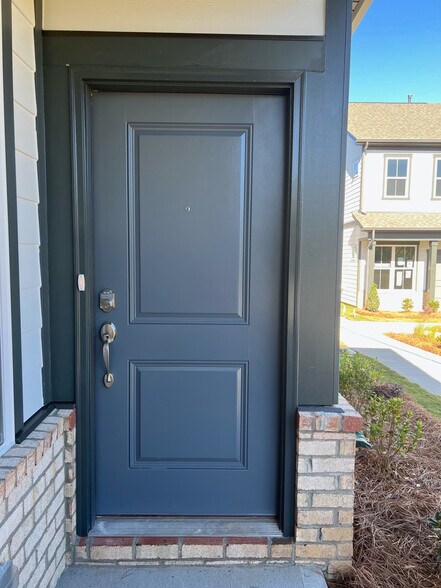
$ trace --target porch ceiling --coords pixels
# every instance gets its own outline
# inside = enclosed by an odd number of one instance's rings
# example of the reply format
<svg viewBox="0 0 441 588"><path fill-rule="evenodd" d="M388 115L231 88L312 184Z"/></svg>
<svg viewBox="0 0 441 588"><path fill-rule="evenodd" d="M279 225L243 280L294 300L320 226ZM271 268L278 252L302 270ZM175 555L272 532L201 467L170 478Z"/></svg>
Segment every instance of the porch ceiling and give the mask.
<svg viewBox="0 0 441 588"><path fill-rule="evenodd" d="M359 223L362 229L367 230L441 230L441 213L396 212L371 212L365 213L361 212L357 212L353 214L354 219Z"/></svg>

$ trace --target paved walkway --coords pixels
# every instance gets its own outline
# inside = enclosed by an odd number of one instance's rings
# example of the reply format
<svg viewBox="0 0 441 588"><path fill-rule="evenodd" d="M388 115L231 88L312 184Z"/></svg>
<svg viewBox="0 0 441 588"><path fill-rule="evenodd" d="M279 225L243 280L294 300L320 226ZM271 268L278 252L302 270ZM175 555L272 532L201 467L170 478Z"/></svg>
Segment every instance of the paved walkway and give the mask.
<svg viewBox="0 0 441 588"><path fill-rule="evenodd" d="M265 588L326 588L326 583L321 573L299 566L280 564L266 565L262 566L250 564L246 566L238 565L196 566L139 567L119 566L87 566L75 565L68 567L62 575L56 588L111 588L115 587L126 588Z"/></svg>
<svg viewBox="0 0 441 588"><path fill-rule="evenodd" d="M384 332L413 332L416 323L402 322L373 322L351 321L342 317L341 322L341 341L353 349L376 359L385 365L433 394L441 395L441 357L400 342L385 336Z"/></svg>

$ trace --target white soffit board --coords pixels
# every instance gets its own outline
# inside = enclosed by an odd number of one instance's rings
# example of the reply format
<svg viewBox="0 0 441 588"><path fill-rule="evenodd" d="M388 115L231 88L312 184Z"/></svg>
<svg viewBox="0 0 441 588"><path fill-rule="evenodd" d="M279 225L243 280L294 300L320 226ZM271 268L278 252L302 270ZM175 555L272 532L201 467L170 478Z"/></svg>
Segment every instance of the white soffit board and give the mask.
<svg viewBox="0 0 441 588"><path fill-rule="evenodd" d="M43 0L43 26L44 30L75 31L169 33L255 35L310 36L323 36L325 32L325 8L326 0Z"/></svg>

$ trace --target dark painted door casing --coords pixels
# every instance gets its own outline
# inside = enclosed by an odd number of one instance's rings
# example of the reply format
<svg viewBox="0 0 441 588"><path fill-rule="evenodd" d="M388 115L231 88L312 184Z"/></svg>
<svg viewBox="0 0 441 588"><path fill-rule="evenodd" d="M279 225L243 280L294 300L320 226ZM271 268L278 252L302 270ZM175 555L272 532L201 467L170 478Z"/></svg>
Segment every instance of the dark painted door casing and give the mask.
<svg viewBox="0 0 441 588"><path fill-rule="evenodd" d="M286 98L282 96L191 94L155 94L98 92L92 99L92 164L96 314L96 510L98 515L276 515L278 511L283 320L283 256L286 177ZM110 347L111 368L116 382L109 390L103 384L104 369L99 329L106 320L114 322L118 335ZM98 294L105 287L116 292L116 309L108 314L98 309Z"/></svg>

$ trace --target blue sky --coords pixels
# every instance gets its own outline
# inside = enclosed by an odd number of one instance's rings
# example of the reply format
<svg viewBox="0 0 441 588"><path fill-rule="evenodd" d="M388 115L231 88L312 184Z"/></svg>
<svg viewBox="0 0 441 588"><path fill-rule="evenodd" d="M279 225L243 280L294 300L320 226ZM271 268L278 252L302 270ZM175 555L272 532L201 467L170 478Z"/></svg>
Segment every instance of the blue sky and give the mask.
<svg viewBox="0 0 441 588"><path fill-rule="evenodd" d="M352 43L350 90L350 101L407 102L407 94L413 94L413 102L441 102L441 0L373 0L372 4L353 36Z"/></svg>

